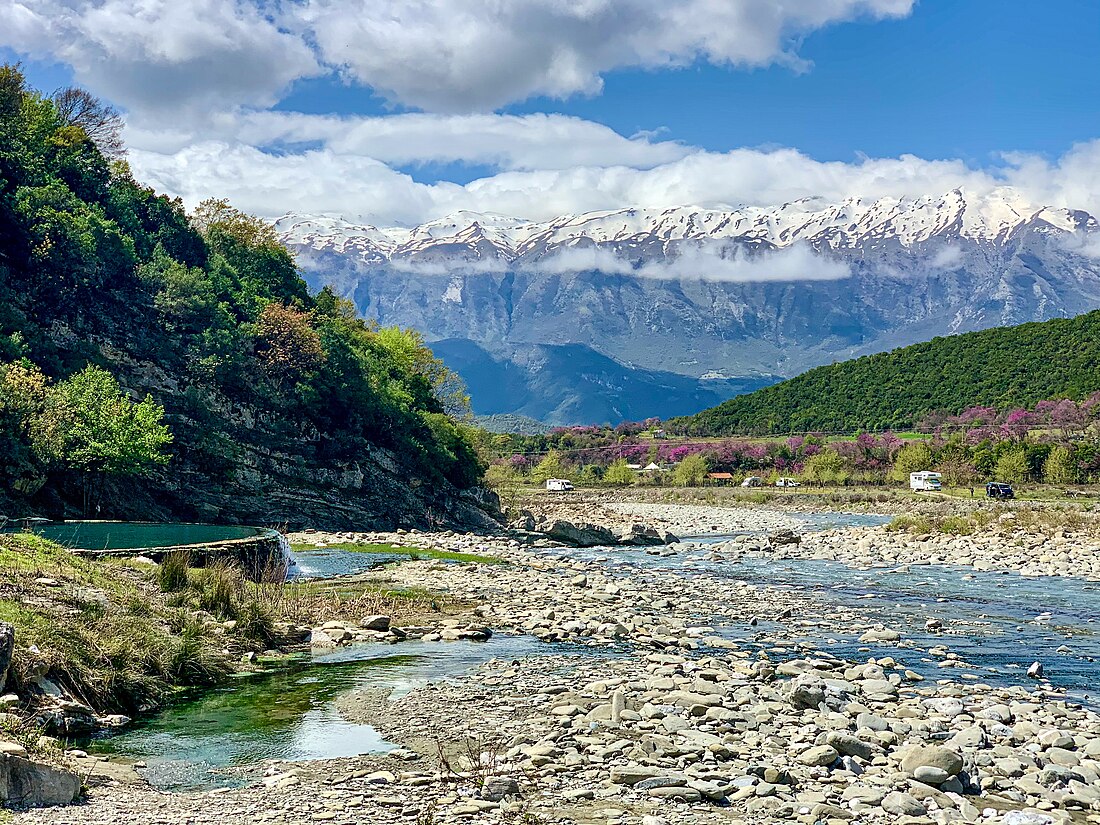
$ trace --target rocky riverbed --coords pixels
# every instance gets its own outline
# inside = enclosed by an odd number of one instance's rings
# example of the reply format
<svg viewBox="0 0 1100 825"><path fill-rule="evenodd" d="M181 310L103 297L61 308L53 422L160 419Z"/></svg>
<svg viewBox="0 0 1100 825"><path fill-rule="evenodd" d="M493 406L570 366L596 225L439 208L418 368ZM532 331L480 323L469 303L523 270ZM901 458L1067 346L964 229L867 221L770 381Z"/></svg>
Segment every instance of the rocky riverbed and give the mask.
<svg viewBox="0 0 1100 825"><path fill-rule="evenodd" d="M548 655L491 661L458 678L418 688L393 701L377 691L349 692L335 702L345 718L374 725L397 751L348 759L253 765L245 787L195 794L169 794L108 780L93 787L87 805L20 815L17 820L54 823L397 822L603 823L820 822L980 822L1032 825L1063 821L1100 822L1100 716L1037 679L991 684L969 671L948 666L926 679L905 663L914 651L905 631L853 604L825 603L810 593L712 575L705 568L676 565L687 553L678 546L628 551L668 561L651 567L620 567L615 550L584 553L525 545L525 539L451 534L309 534L314 542L390 542L496 556L507 564L462 565L430 560L410 562L384 571L391 580L448 593L472 608L415 635L458 640L503 633L527 633L551 645ZM707 550L718 560L747 553L843 557L857 564L907 563L935 540L857 529L802 536L802 543L775 548L753 537ZM624 508L622 515L683 533L795 530L800 522L788 514L655 505L665 511ZM1029 565L1063 575L1089 554L1069 535L1035 545L979 540L970 550L971 567L988 557L998 566ZM319 647L395 642L412 634L374 616L313 629ZM828 633L858 635L865 649L843 658L829 650ZM934 655L952 663L948 638Z"/></svg>

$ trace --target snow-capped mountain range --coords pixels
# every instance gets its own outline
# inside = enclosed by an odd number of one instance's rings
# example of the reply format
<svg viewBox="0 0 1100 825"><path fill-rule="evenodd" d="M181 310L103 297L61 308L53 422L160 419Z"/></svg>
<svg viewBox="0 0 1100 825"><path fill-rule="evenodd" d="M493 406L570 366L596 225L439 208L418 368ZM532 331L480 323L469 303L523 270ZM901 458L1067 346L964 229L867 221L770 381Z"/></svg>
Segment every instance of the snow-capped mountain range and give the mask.
<svg viewBox="0 0 1100 825"><path fill-rule="evenodd" d="M959 189L937 196L846 200L837 204L813 197L773 207L630 209L565 216L536 222L464 211L411 228L378 228L331 217L287 215L275 225L315 285L329 284L378 322L416 327L468 378L476 412L515 412L558 423L685 412L723 396L817 365L950 333L1074 314L1100 307L1100 225L1087 212L1030 204L1014 189L1004 188L979 196ZM592 357L562 357L553 347L577 347L592 351ZM585 373L569 374L571 362Z"/></svg>
<svg viewBox="0 0 1100 825"><path fill-rule="evenodd" d="M801 241L830 249L849 249L894 239L908 249L935 238L1003 243L1025 227L1047 225L1052 231L1073 232L1096 228L1096 220L1085 212L1029 205L1015 190L1004 188L982 198L968 198L958 189L938 197L866 199L854 198L833 205L819 198L807 198L774 207L746 207L728 211L687 207L663 209L628 209L562 216L538 223L491 214L463 211L411 228L382 228L351 223L340 218L288 215L275 222L278 232L289 245L358 255L366 262L407 258L444 247L450 255L465 249L478 256L491 255L509 262L579 243L618 244L654 240L669 242L717 240L762 243L779 249Z"/></svg>

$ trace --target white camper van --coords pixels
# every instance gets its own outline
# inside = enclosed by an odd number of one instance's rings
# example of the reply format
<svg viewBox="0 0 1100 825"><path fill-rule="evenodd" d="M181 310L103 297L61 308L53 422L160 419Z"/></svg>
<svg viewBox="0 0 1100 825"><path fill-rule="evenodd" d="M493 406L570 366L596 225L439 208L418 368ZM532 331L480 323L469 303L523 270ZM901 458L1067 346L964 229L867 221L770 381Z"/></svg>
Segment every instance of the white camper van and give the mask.
<svg viewBox="0 0 1100 825"><path fill-rule="evenodd" d="M938 491L942 490L941 474L936 472L926 471L915 472L910 474L910 488L914 491Z"/></svg>
<svg viewBox="0 0 1100 825"><path fill-rule="evenodd" d="M545 487L547 491L567 491L575 489L573 485L568 479L558 479L552 478L546 480Z"/></svg>

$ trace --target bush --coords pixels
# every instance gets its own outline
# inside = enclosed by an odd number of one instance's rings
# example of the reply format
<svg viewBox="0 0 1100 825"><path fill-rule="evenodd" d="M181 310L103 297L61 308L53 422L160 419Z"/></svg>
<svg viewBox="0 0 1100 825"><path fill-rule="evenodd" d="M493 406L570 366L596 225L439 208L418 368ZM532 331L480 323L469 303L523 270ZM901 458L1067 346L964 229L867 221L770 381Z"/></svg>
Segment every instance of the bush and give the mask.
<svg viewBox="0 0 1100 825"><path fill-rule="evenodd" d="M160 564L157 574L158 581L161 591L167 593L173 593L178 592L186 588L188 584L188 571L190 564L190 554L183 550L177 550L168 554Z"/></svg>
<svg viewBox="0 0 1100 825"><path fill-rule="evenodd" d="M243 604L237 614L237 631L242 636L268 645L274 638L274 620L270 610L254 598Z"/></svg>
<svg viewBox="0 0 1100 825"><path fill-rule="evenodd" d="M243 573L237 565L223 560L219 560L200 572L194 581L199 591L198 603L201 608L222 619L233 619L236 615L239 602L245 588L245 581Z"/></svg>

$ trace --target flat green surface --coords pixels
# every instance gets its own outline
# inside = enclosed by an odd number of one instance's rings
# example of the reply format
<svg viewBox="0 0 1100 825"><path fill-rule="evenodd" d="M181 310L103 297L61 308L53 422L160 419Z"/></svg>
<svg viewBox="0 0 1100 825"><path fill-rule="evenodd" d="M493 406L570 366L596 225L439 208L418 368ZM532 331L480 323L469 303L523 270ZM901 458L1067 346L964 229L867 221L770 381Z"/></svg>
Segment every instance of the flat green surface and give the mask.
<svg viewBox="0 0 1100 825"><path fill-rule="evenodd" d="M260 529L251 527L169 523L90 522L74 521L41 525L33 528L33 532L66 547L87 550L149 549L159 547L207 543L254 537L262 533Z"/></svg>

